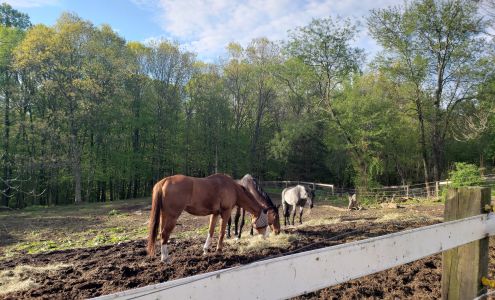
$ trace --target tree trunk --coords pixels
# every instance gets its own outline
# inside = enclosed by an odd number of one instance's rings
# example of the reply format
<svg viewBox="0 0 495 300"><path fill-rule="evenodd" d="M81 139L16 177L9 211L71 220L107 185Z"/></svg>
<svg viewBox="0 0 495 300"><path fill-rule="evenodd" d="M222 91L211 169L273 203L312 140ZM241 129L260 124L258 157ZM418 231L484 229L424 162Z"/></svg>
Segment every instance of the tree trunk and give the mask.
<svg viewBox="0 0 495 300"><path fill-rule="evenodd" d="M428 159L426 139L426 131L424 123L424 119L421 100L418 95L415 101L416 109L420 130L420 142L421 148L422 158L424 173L424 178L427 196L429 197L430 193L429 180L429 176Z"/></svg>
<svg viewBox="0 0 495 300"><path fill-rule="evenodd" d="M69 96L67 98L69 102L69 119L70 141L70 150L72 170L74 178L74 201L76 204L82 202L81 189L82 191L82 180L81 157L81 150L79 144L78 137L78 133L79 129L76 123L75 112L76 114L76 101L75 96Z"/></svg>
<svg viewBox="0 0 495 300"><path fill-rule="evenodd" d="M5 99L4 118L3 147L3 181L4 181L1 187L2 195L2 202L4 206L8 206L11 193L11 189L9 181L12 177L12 171L10 157L10 147L9 143L10 139L10 125L11 127L10 118L10 93L8 90L8 83L5 88L5 94L4 92ZM7 82L9 77L7 75Z"/></svg>

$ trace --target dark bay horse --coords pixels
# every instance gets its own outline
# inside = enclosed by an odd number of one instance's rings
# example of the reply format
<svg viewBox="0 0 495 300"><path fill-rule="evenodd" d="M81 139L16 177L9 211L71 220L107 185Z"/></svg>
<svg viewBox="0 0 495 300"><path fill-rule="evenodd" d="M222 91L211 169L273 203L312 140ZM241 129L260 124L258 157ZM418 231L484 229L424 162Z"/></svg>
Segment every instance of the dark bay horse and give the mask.
<svg viewBox="0 0 495 300"><path fill-rule="evenodd" d="M246 188L263 207L267 212L269 225L276 235L280 234L280 229L279 206L275 206L270 197L266 192L264 192L257 180L249 174L246 174L243 178L236 181L241 185ZM234 233L238 239L240 238L245 221L245 209L238 206L236 212L234 219L234 226L235 230ZM228 223L227 237L231 238L230 237L231 223L231 217ZM239 223L239 218L242 216L240 226ZM253 235L253 229L251 226L251 235Z"/></svg>
<svg viewBox="0 0 495 300"><path fill-rule="evenodd" d="M155 241L161 219L161 260L164 262L168 260L167 242L178 218L184 210L193 215L200 216L212 215L210 221L209 233L205 247L210 245L218 217L221 217L221 229L216 251L221 251L227 222L231 215L231 210L236 206L242 207L253 215L256 230L261 234L265 233L268 222L266 213L263 208L246 189L224 174L215 174L205 178L197 178L180 175L168 176L154 185L152 197L152 207L150 215L148 242L147 249L150 256L155 254Z"/></svg>

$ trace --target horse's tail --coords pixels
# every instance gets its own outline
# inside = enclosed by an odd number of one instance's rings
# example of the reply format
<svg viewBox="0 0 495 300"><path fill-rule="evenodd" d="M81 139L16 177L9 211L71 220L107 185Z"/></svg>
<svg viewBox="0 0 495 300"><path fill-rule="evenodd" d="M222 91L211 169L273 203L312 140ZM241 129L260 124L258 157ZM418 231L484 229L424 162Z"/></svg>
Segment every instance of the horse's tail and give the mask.
<svg viewBox="0 0 495 300"><path fill-rule="evenodd" d="M162 190L163 184L158 183L154 186L153 190L152 199L152 205L149 222L148 229L149 232L147 240L147 250L149 255L152 256L155 254L155 243L158 230L160 222L159 217L160 219L160 212L162 204Z"/></svg>
<svg viewBox="0 0 495 300"><path fill-rule="evenodd" d="M281 203L282 201L282 208L285 216L286 203L285 198L285 194L287 190L287 188L285 188L282 192Z"/></svg>

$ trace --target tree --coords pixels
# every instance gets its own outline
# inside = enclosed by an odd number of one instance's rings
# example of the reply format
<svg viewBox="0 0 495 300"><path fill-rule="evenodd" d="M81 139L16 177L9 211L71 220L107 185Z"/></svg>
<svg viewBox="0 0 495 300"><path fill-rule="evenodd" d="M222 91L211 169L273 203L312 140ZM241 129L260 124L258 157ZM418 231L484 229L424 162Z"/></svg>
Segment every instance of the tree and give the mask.
<svg viewBox="0 0 495 300"><path fill-rule="evenodd" d="M92 24L72 14L63 14L52 29L42 25L33 26L15 52L16 67L27 72L32 72L40 89L40 93L45 95L48 123L54 131L60 133L60 139L67 148L68 152L67 162L70 166L72 172L74 185L74 200L77 204L82 201L83 159L85 142L89 130L102 130L101 125L106 123L98 121L98 116L108 97L117 96L114 77L122 67L113 59L123 55L111 52L115 42L120 43L117 47L124 48L124 43L107 27L102 27L101 31L96 29ZM94 129L93 124L99 128Z"/></svg>
<svg viewBox="0 0 495 300"><path fill-rule="evenodd" d="M6 27L16 28L24 30L30 27L31 23L28 15L24 13L18 11L14 9L7 3L2 3L0 6L0 24Z"/></svg>
<svg viewBox="0 0 495 300"><path fill-rule="evenodd" d="M146 71L152 80L152 86L154 95L155 115L154 142L155 150L153 155L154 163L153 179L157 180L167 174L171 174L176 173L180 165L178 161L184 157L179 154L181 149L176 148L179 143L179 119L184 97L184 88L192 74L195 57L193 53L181 50L178 44L164 40L152 42L148 45L149 49L146 61Z"/></svg>
<svg viewBox="0 0 495 300"><path fill-rule="evenodd" d="M250 150L250 168L254 174L260 174L261 158L259 148L259 143L261 135L262 123L268 108L272 103L276 95L274 88L272 72L273 65L276 63L279 52L277 45L265 38L259 38L252 41L246 50L249 63L252 65L253 71L252 75L253 79L255 103L253 110L253 118L254 120Z"/></svg>
<svg viewBox="0 0 495 300"><path fill-rule="evenodd" d="M317 93L319 100L315 106L327 114L336 125L348 145L351 152L361 164L363 169L365 163L364 154L359 151L357 147L351 147L356 144L351 133L347 131L333 105L333 101L342 89L344 81L349 80L351 76L359 71L359 65L363 58L363 50L351 46L350 43L355 37L357 33L357 28L348 20L343 20L339 19L335 21L329 17L324 19L314 19L309 25L298 28L290 33L288 42L286 46L287 50L290 55L299 59L312 69L313 75L317 84Z"/></svg>
<svg viewBox="0 0 495 300"><path fill-rule="evenodd" d="M19 95L19 88L18 73L12 63L12 54L14 49L20 42L24 35L24 30L30 26L29 16L13 9L10 5L4 3L0 5L0 101L0 105L3 106L3 126L2 139L3 139L1 156L2 173L0 176L0 194L2 201L2 205L8 206L13 190L13 171L14 161L11 149L11 129L13 124L12 115L13 103Z"/></svg>
<svg viewBox="0 0 495 300"><path fill-rule="evenodd" d="M190 135L187 146L192 155L190 165L190 171L197 176L205 176L213 173L224 172L228 172L228 164L230 137L233 120L221 77L217 65L197 64L196 66L197 70L192 77L187 86L189 101L188 105L191 111L191 116L187 121L187 125L189 130L186 134Z"/></svg>
<svg viewBox="0 0 495 300"><path fill-rule="evenodd" d="M253 69L247 61L246 52L239 44L234 43L230 43L227 48L229 55L228 61L223 67L223 74L224 85L230 104L230 109L233 115L233 121L234 139L232 144L234 153L242 153L246 143L244 135L249 117L251 102L250 101L253 83L252 77ZM232 173L235 178L242 176L240 171L243 161L239 159L240 155L231 156L233 167Z"/></svg>
<svg viewBox="0 0 495 300"><path fill-rule="evenodd" d="M373 10L368 18L368 24L371 34L385 49L385 69L392 69L401 81L412 85L413 89L410 100L416 111L416 117L420 126L422 151L425 168L425 180L428 181L428 167L429 161L427 143L431 144L431 166L434 180L439 180L445 165L444 159L445 141L449 133L456 110L462 102L475 101L478 87L484 80L483 71L493 72L485 68L483 50L485 42L481 34L488 24L477 14L477 6L473 1L461 0L438 1L434 0L421 0L402 7L393 7L385 9ZM430 132L426 131L431 126Z"/></svg>

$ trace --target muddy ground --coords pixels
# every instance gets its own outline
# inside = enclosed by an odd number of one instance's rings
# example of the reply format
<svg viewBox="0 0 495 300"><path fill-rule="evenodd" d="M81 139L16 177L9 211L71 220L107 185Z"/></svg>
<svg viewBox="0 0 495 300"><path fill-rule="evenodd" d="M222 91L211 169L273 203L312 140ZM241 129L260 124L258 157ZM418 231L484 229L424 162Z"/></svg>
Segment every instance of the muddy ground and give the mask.
<svg viewBox="0 0 495 300"><path fill-rule="evenodd" d="M190 231L205 225L208 219L184 216L170 242L171 263L165 266L160 262L158 254L151 258L146 255L145 240L141 239L96 247L64 250L35 254L16 253L14 257L0 259L0 272L8 272L21 265L44 267L48 265L69 264L53 271L21 273L17 276L31 279L32 287L25 290L6 294L0 293L0 299L77 299L93 297L189 276L250 263L259 260L349 242L440 222L444 210L441 204L426 205L412 205L393 210L374 209L352 212L340 210L330 206L320 205L310 213L305 214L304 221L308 226L285 227L283 231L289 234L297 234L298 239L291 239L288 247L272 247L241 252L235 243L226 243L223 254L211 253L205 256L201 254L204 241L204 231ZM299 297L303 299L362 299L367 298L406 299L435 299L440 297L441 263L440 254L409 264ZM121 213L118 217L108 215L108 207L93 209L78 213L64 213L63 217L57 218L68 231L75 234L73 218L85 214L90 216L81 230L94 227L114 226L117 221L131 228L145 225L149 203L144 200L133 206L128 203L111 208L124 212L128 210L128 214ZM10 215L3 217L5 231L18 239L30 236L25 234L22 223L28 220L44 226L44 232L53 232L50 237L58 241L50 221L54 220L53 213L43 211L43 215ZM495 248L491 248L491 261L495 260ZM495 275L495 269L490 265L490 275Z"/></svg>
<svg viewBox="0 0 495 300"><path fill-rule="evenodd" d="M8 260L0 261L0 269L9 269L19 265L45 265L59 262L72 264L57 271L36 275L33 279L41 287L25 291L3 295L5 299L26 299L31 298L54 299L87 298L207 272L249 263L272 256L282 255L288 252L296 252L303 247L305 251L385 234L426 225L425 222L408 221L404 222L393 221L382 223L359 221L343 217L344 223L314 227L287 229L289 233L297 233L303 237L292 242L288 249L271 248L240 255L227 244L223 255L211 254L202 256L203 239L177 240L171 242L171 264L166 266L160 263L158 255L152 258L146 256L145 241L141 240L94 248L66 250L43 254L29 255ZM305 299L320 298L324 299L401 298L411 298L432 299L440 297L441 257L437 255L354 281L300 297Z"/></svg>

